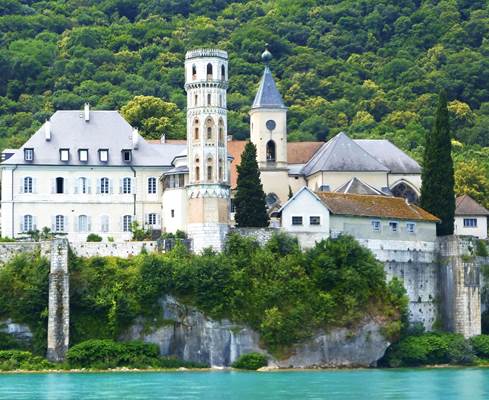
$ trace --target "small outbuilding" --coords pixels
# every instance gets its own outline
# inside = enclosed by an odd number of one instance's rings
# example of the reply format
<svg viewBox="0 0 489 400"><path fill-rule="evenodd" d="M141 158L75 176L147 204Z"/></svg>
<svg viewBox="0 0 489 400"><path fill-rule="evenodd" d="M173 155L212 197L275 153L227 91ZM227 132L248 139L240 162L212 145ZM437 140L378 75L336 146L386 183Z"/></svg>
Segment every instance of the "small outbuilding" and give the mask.
<svg viewBox="0 0 489 400"><path fill-rule="evenodd" d="M462 236L473 236L482 239L487 239L488 236L487 231L487 219L489 215L489 211L468 195L463 195L456 198L455 222L455 234Z"/></svg>

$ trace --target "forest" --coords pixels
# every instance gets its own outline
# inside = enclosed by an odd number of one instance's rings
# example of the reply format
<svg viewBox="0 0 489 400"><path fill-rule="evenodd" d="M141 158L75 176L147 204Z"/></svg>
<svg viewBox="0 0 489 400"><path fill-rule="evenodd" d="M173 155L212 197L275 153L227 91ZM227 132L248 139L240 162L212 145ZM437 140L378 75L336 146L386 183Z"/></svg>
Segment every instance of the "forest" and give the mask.
<svg viewBox="0 0 489 400"><path fill-rule="evenodd" d="M80 109L86 101L96 109L123 109L131 123L140 127L146 136L156 138L164 133L171 138L184 138L186 95L183 88L183 64L185 51L197 47L218 47L228 51L230 58L230 82L228 94L228 132L238 139L244 139L249 135L248 114L263 68L260 56L267 42L273 55L271 68L288 108L288 140L325 140L342 130L357 138L388 138L420 161L425 137L432 129L438 92L444 88L448 94L456 174L456 193L467 192L489 206L489 7L484 0L275 0L268 1L190 0L1 0L0 5L0 148L18 147L57 109Z"/></svg>

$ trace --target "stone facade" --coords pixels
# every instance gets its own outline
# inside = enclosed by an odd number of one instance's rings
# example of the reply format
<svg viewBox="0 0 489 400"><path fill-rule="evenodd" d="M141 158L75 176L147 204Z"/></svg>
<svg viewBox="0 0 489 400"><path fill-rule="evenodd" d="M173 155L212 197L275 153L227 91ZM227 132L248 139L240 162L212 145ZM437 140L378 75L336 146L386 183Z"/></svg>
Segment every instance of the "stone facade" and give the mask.
<svg viewBox="0 0 489 400"><path fill-rule="evenodd" d="M78 257L111 256L126 258L138 255L144 250L148 252L153 252L158 250L158 245L156 241L145 241L141 242L84 242L70 243L70 248Z"/></svg>

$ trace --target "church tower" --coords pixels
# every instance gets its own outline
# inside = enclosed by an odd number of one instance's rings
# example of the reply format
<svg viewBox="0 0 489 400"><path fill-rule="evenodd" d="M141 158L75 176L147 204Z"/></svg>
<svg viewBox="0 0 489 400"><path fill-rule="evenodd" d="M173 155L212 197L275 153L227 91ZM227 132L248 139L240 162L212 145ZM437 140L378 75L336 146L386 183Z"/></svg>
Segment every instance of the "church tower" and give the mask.
<svg viewBox="0 0 489 400"><path fill-rule="evenodd" d="M257 148L257 160L260 171L263 188L266 194L275 194L283 204L288 198L287 137L287 109L277 88L269 67L272 55L267 48L262 55L265 67L261 81L250 112L250 138Z"/></svg>
<svg viewBox="0 0 489 400"><path fill-rule="evenodd" d="M187 159L189 171L189 181L186 189L188 198L187 231L193 242L194 251L199 251L210 246L216 250L221 250L229 228L229 207L230 203L229 170L227 160L227 116L226 93L228 82L228 56L225 51L214 49L199 49L186 52L185 67L185 89L187 93Z"/></svg>

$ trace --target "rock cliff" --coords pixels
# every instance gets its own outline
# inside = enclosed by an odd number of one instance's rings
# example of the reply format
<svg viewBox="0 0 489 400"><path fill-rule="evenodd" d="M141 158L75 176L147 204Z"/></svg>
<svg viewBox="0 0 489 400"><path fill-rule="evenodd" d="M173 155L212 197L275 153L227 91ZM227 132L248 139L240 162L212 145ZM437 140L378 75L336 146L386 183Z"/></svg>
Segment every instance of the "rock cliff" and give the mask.
<svg viewBox="0 0 489 400"><path fill-rule="evenodd" d="M268 353L261 347L258 333L248 327L225 320L218 321L207 318L204 314L192 307L185 306L169 296L161 301L163 318L165 325L149 330L141 322L132 326L121 339L128 340L138 339L157 344L162 355L175 356L182 359L206 363L212 366L228 366L242 354L253 352ZM269 354L269 366L283 368L348 367L363 367L374 366L378 359L382 357L389 343L381 334L381 325L372 319L367 319L353 331L345 329L335 329L327 333L319 332L310 340L295 347L290 357L279 361Z"/></svg>

